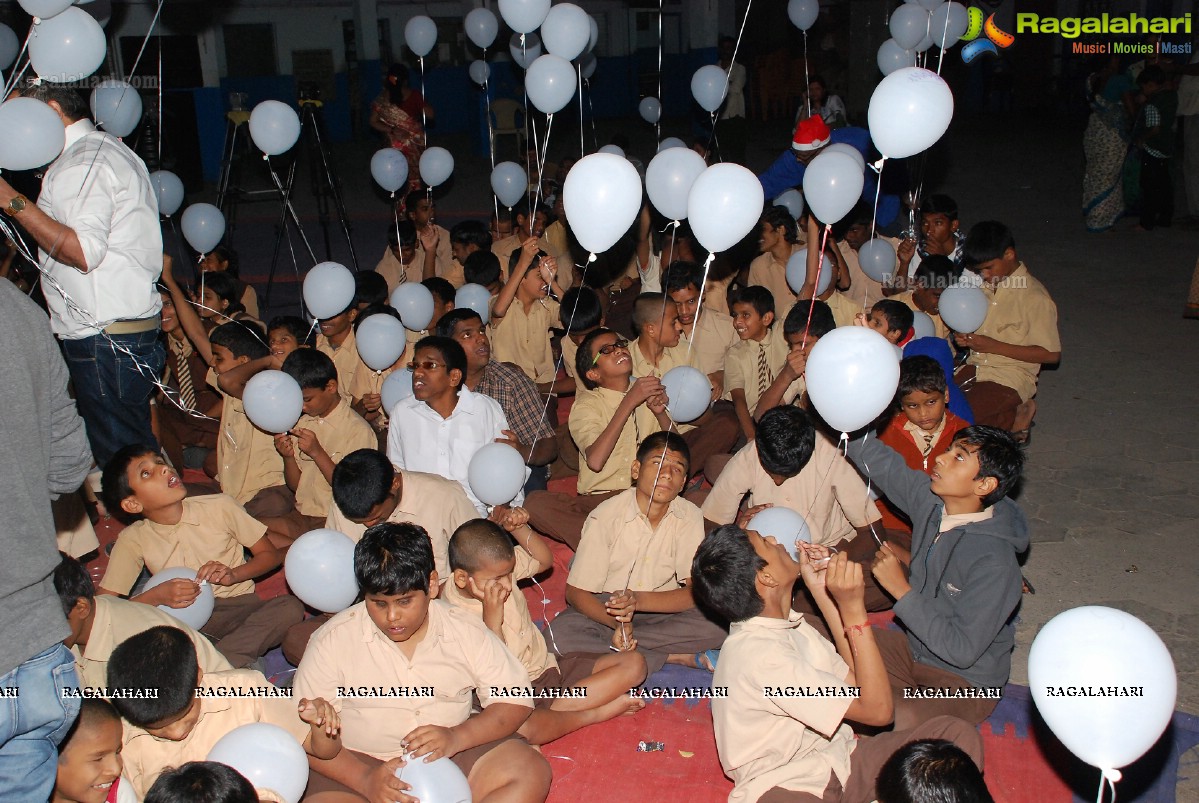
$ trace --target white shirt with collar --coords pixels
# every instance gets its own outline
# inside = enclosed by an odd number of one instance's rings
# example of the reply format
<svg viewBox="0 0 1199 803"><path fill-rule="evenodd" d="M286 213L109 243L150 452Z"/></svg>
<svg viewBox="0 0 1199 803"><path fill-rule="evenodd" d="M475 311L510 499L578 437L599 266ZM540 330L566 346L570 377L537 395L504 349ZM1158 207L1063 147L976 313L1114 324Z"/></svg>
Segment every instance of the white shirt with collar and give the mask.
<svg viewBox="0 0 1199 803"><path fill-rule="evenodd" d="M484 395L472 392L464 386L459 388L457 404L449 417L444 418L427 404L411 396L397 404L390 416L387 449L387 455L394 466L400 469L436 474L459 483L481 516L486 516L487 506L477 498L470 487L468 470L471 459L480 448L502 437L502 431L510 427L499 403ZM523 505L523 490L511 501L513 505ZM525 480L530 472L526 466Z"/></svg>
<svg viewBox="0 0 1199 803"><path fill-rule="evenodd" d="M160 313L161 298L154 285L162 271L162 241L157 199L144 162L116 137L97 130L90 120L82 119L67 126L65 150L46 172L37 204L43 212L75 231L89 268L86 273L49 258L44 250L38 253L52 281L44 283L53 332L62 339L81 339L99 334L102 328L115 321L144 319ZM81 311L69 305L64 292Z"/></svg>

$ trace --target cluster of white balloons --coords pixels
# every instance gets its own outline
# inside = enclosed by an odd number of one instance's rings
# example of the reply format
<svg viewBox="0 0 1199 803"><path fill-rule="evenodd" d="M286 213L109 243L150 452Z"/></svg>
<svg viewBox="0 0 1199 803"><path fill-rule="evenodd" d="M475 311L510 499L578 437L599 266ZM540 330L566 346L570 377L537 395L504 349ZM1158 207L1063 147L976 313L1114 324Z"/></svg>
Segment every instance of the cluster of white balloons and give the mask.
<svg viewBox="0 0 1199 803"><path fill-rule="evenodd" d="M524 85L530 103L542 113L553 114L564 108L574 95L577 77L575 71L577 66L582 78L590 78L597 66L593 50L598 40L598 24L583 9L573 3L560 3L551 7L549 0L501 0L499 4L500 15L514 32L509 44L509 50L514 62L526 71ZM479 67L476 72L486 78L486 73ZM472 78L478 83L483 83L472 71ZM468 36L472 29L468 19Z"/></svg>
<svg viewBox="0 0 1199 803"><path fill-rule="evenodd" d="M936 45L943 51L956 44L967 31L968 23L968 12L966 6L958 2L938 0L909 0L892 12L889 22L891 37L880 46L877 56L878 67L885 76L903 67L915 66L917 55Z"/></svg>

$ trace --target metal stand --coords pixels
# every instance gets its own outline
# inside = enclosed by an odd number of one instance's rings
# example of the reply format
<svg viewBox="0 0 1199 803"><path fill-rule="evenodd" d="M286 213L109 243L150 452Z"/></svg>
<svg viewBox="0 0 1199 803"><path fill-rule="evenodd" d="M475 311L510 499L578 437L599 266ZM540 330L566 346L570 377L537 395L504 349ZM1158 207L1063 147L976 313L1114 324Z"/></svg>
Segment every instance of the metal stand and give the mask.
<svg viewBox="0 0 1199 803"><path fill-rule="evenodd" d="M226 113L227 121L220 175L218 182L218 207L225 216L226 224L225 242L232 246L236 225L238 208L241 203L265 201L280 197L276 188L249 190L241 185L243 159L260 156L254 147L250 137L248 125L250 111L230 111Z"/></svg>
<svg viewBox="0 0 1199 803"><path fill-rule="evenodd" d="M326 261L332 259L330 235L330 204L335 210L350 253L353 270L357 271L358 263L352 240L350 222L340 193L340 182L333 169L330 156L323 134L323 119L320 113L322 102L317 100L301 100L299 104L301 125L300 142L311 180L311 191L317 202L318 220L324 236ZM281 194L282 205L267 284L263 297L263 305L268 306L282 243L285 236L290 202L293 193L297 168L300 158L298 154L289 167L281 188L272 191ZM299 220L293 216L293 222L299 227Z"/></svg>

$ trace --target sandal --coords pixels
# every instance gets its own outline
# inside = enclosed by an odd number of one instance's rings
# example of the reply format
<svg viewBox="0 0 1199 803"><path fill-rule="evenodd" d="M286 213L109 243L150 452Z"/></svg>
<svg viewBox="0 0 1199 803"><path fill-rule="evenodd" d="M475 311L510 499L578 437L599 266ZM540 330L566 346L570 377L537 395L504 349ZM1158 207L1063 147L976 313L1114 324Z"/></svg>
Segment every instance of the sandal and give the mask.
<svg viewBox="0 0 1199 803"><path fill-rule="evenodd" d="M695 668L712 672L715 670L718 660L720 651L717 648L695 653Z"/></svg>
<svg viewBox="0 0 1199 803"><path fill-rule="evenodd" d="M1032 437L1032 430L1035 426L1035 422L1031 422L1026 429L1012 432L1011 434L1016 443L1023 449L1030 447Z"/></svg>

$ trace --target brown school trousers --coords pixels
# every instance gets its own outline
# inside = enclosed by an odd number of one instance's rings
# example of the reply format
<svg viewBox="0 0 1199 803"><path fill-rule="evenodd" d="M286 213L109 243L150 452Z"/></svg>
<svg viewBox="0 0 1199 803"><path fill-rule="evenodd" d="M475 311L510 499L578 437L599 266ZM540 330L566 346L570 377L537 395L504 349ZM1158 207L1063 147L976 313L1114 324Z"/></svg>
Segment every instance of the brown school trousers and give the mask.
<svg viewBox="0 0 1199 803"><path fill-rule="evenodd" d="M312 636L320 627L331 619L334 614L328 613L322 613L303 620L291 626L283 637L281 646L285 658L294 666L299 666L307 646Z"/></svg>
<svg viewBox="0 0 1199 803"><path fill-rule="evenodd" d="M728 634L725 629L709 620L695 607L678 613L634 613L633 637L638 643L638 651L646 659L648 674L652 674L662 668L670 654L690 654L720 648ZM610 648L613 630L603 624L593 621L572 607L568 607L548 625L545 633L546 641L557 654L606 652ZM612 593L603 592L594 595L597 600L605 603Z"/></svg>
<svg viewBox="0 0 1199 803"><path fill-rule="evenodd" d="M569 546L573 550L577 550L583 526L588 515L603 502L621 492L611 491L577 496L547 491L537 491L527 496L524 506L530 517L529 524L540 533Z"/></svg>
<svg viewBox="0 0 1199 803"><path fill-rule="evenodd" d="M959 369L955 374L954 378L961 388L969 403L975 419L975 424L993 426L1010 432L1014 424L1018 408L1022 402L1019 393L1015 390L999 383L987 381L980 382L976 381L976 366L968 365Z"/></svg>
<svg viewBox="0 0 1199 803"><path fill-rule="evenodd" d="M893 694L895 730L910 729L941 715L950 715L976 725L990 716L999 703L998 699L951 698L905 699L904 689L936 689L955 690L976 688L971 682L951 672L914 661L907 636L904 632L874 628L875 639L887 670Z"/></svg>
<svg viewBox="0 0 1199 803"><path fill-rule="evenodd" d="M232 597L216 597L213 614L201 631L213 641L216 648L236 669L246 667L281 642L289 627L299 622L303 615L303 605L295 596L286 595L264 601L252 592Z"/></svg>
<svg viewBox="0 0 1199 803"><path fill-rule="evenodd" d="M266 518L279 517L285 515L295 507L295 494L285 485L268 487L259 491L243 506L250 516L260 521Z"/></svg>
<svg viewBox="0 0 1199 803"><path fill-rule="evenodd" d="M960 719L950 716L938 716L909 730L898 730L873 736L859 736L851 755L849 776L844 787L833 772L822 796L776 787L771 789L758 799L758 803L868 803L876 799L875 785L878 774L885 763L898 749L911 742L926 739L942 739L952 742L966 753L982 771L983 765L983 743L976 727Z"/></svg>

